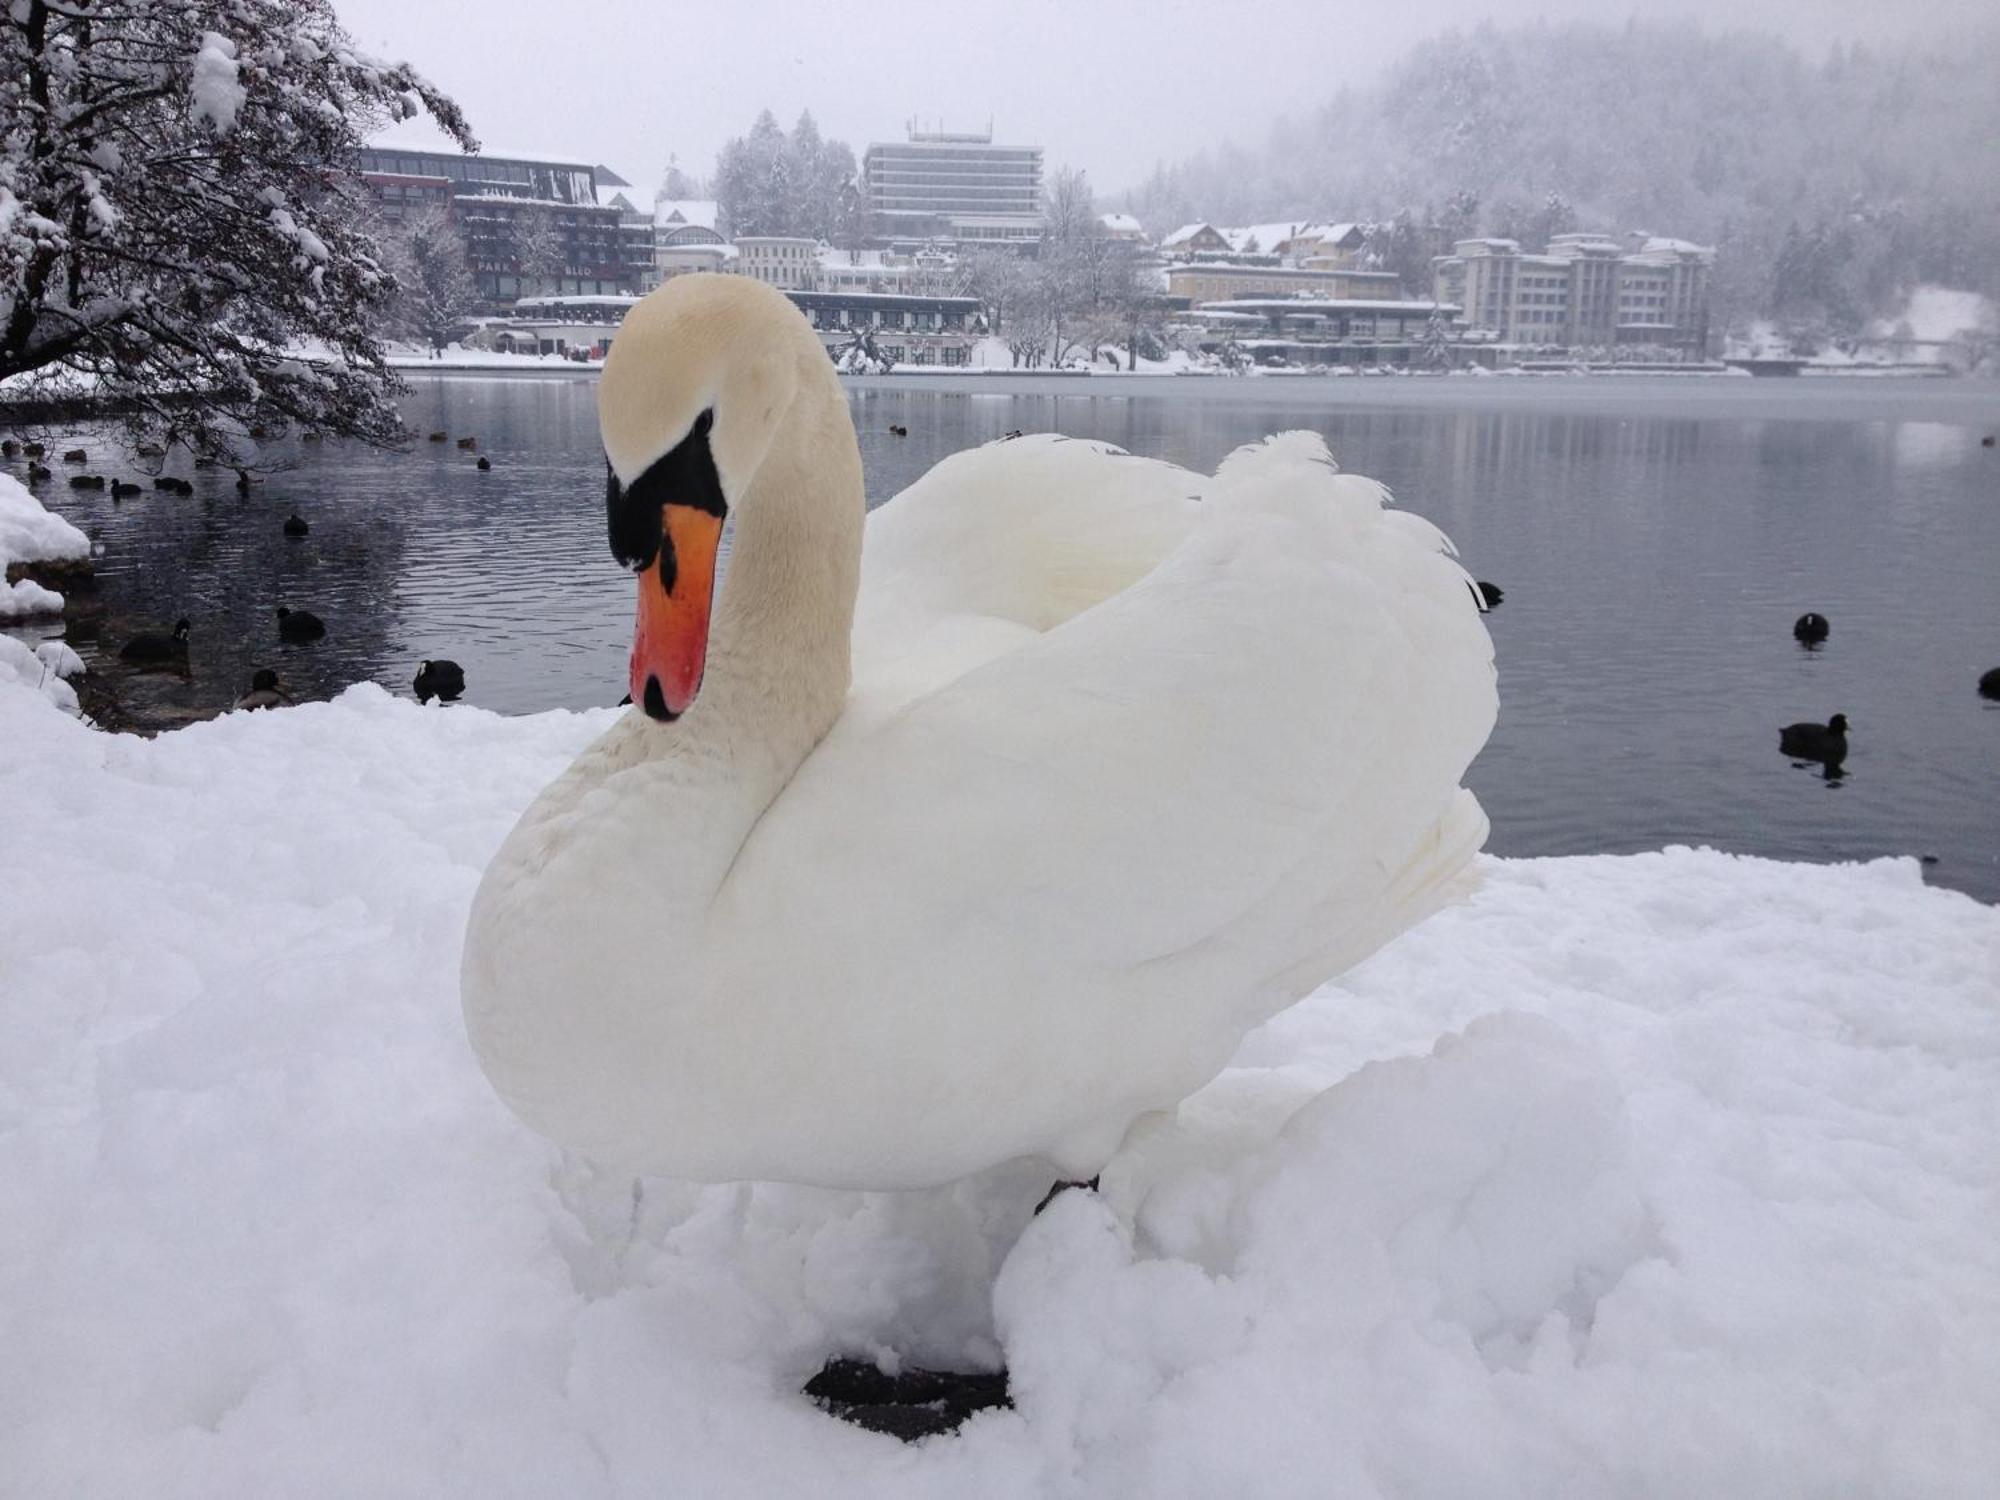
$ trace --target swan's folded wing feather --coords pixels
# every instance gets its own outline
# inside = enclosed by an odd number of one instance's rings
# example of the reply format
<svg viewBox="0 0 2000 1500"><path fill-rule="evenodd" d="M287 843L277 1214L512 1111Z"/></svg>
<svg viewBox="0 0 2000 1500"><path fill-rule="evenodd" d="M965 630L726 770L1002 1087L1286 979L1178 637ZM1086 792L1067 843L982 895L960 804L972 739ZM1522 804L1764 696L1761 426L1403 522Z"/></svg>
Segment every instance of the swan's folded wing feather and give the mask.
<svg viewBox="0 0 2000 1500"><path fill-rule="evenodd" d="M1137 582L1189 534L1197 512L1195 495L1207 480L1168 463L1129 455L1105 443L1048 434L986 444L949 457L869 516L857 629L865 629L877 611L989 615L1045 631Z"/></svg>
<svg viewBox="0 0 2000 1500"><path fill-rule="evenodd" d="M1457 781L1490 730L1496 708L1490 646L1459 569L1419 532L1384 515L1380 487L1337 473L1293 444L1261 466L1248 454L1226 464L1181 542L1130 586L889 712L848 715L803 767L746 845L716 910L723 926L782 931L853 981L893 988L858 1026L917 1025L942 989L995 989L992 1003L951 1005L975 1031L967 1046L1007 1046L1007 1021L1068 1029L1073 1047L1137 1046L1225 1055L1242 1028L1358 958L1435 904L1483 838L1484 820ZM1062 1016L1035 1011L1042 995L1062 997ZM1143 1043L1129 1035L1134 1021L1155 1022Z"/></svg>

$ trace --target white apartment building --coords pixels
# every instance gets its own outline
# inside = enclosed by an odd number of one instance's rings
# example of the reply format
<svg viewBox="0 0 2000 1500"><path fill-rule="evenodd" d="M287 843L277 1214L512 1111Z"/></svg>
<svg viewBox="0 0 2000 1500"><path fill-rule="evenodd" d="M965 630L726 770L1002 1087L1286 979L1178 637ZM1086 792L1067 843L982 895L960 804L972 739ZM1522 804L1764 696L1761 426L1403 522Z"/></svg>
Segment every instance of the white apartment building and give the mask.
<svg viewBox="0 0 2000 1500"><path fill-rule="evenodd" d="M1570 348L1662 345L1696 357L1705 351L1708 329L1708 284L1714 250L1680 241L1635 234L1629 250L1603 234L1556 235L1543 255L1525 255L1516 241L1497 238L1466 239L1433 263L1435 296L1463 307L1464 330L1501 342Z"/></svg>
<svg viewBox="0 0 2000 1500"><path fill-rule="evenodd" d="M738 253L734 268L737 272L787 291L812 291L818 288L819 244L813 238L788 236L740 236L734 241Z"/></svg>

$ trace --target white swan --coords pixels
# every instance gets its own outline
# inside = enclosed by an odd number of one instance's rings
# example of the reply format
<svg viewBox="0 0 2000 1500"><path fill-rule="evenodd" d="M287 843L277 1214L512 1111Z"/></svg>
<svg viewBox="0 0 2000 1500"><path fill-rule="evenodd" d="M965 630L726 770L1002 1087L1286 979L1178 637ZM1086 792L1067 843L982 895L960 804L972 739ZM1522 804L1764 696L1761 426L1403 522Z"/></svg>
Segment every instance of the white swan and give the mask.
<svg viewBox="0 0 2000 1500"><path fill-rule="evenodd" d="M953 456L864 521L861 466L843 392L817 340L786 298L744 277L678 277L634 308L615 339L599 387L614 551L644 564L632 674L635 707L533 803L489 866L471 911L461 978L469 1036L495 1088L525 1120L561 1144L622 1168L709 1181L764 1179L868 1190L932 1185L1026 1154L1088 1178L1140 1113L1173 1105L1222 1069L1244 1033L1447 900L1486 835L1485 816L1458 782L1496 715L1491 646L1462 572L1435 527L1386 506L1378 484L1336 473L1317 435L1292 432L1237 451L1211 479L1092 442L1022 437ZM710 639L709 593L724 504L737 529Z"/></svg>

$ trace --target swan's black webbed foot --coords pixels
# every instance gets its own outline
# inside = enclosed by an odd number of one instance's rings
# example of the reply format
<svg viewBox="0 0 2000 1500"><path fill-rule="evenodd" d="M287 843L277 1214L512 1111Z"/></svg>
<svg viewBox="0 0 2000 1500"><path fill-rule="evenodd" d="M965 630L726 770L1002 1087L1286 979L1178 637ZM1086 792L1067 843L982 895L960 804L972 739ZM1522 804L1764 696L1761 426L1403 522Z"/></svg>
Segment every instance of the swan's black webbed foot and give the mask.
<svg viewBox="0 0 2000 1500"><path fill-rule="evenodd" d="M1060 1180L1054 1183L1034 1209L1033 1215L1037 1216L1063 1191L1072 1189L1096 1191L1099 1186L1099 1176L1094 1176L1086 1181Z"/></svg>
<svg viewBox="0 0 2000 1500"><path fill-rule="evenodd" d="M909 1368L893 1376L864 1361L836 1356L804 1386L804 1393L830 1415L868 1430L888 1434L908 1442L956 1430L968 1418L981 1410L1011 1406L1006 1372L951 1372Z"/></svg>

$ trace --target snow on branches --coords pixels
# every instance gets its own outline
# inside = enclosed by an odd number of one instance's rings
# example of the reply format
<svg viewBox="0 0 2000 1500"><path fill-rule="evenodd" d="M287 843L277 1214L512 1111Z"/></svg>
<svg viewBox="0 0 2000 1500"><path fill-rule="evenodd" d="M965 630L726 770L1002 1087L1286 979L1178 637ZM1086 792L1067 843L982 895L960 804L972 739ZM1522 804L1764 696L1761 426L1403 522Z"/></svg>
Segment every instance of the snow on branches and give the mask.
<svg viewBox="0 0 2000 1500"><path fill-rule="evenodd" d="M232 430L294 426L390 443L402 434L392 398L398 387L370 330L393 292L353 168L360 143L382 124L426 113L468 150L476 145L457 106L408 67L364 56L339 28L330 0L11 0L0 30L0 377L27 376L69 389L91 388L147 432L207 452L226 452Z"/></svg>

